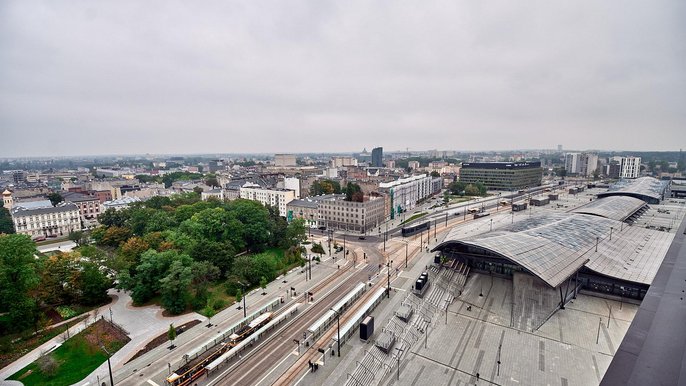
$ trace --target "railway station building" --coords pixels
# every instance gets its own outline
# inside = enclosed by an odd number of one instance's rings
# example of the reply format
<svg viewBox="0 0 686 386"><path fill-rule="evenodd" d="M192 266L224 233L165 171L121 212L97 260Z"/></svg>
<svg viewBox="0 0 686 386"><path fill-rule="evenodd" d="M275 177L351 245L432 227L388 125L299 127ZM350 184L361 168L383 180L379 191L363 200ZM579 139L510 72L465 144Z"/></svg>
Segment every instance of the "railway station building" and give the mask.
<svg viewBox="0 0 686 386"><path fill-rule="evenodd" d="M567 212L543 212L484 234L460 238L458 229L453 229L442 243L432 250L468 265L473 272L511 278L516 288L518 275L530 276L546 292L553 303L549 311L562 308L582 289L603 297L639 301L644 298L675 236L676 217L667 210L649 206L644 200L636 197L645 195L646 186L653 186L654 181L637 181L631 187L626 187L622 195L616 194L610 195L598 194L600 198Z"/></svg>

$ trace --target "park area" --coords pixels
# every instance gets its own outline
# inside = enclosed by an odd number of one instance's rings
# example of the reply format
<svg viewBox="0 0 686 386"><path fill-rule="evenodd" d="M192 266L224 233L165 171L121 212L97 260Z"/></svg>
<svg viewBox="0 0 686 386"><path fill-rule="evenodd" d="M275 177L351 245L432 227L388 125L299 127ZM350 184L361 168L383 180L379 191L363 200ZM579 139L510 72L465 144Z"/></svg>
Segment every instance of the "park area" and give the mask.
<svg viewBox="0 0 686 386"><path fill-rule="evenodd" d="M53 386L71 385L83 379L108 359L107 351L111 355L120 349L130 340L126 333L108 321L101 319L94 323L83 331L67 340L60 346L50 353L45 355L8 378L8 379L21 381L26 386L38 385Z"/></svg>

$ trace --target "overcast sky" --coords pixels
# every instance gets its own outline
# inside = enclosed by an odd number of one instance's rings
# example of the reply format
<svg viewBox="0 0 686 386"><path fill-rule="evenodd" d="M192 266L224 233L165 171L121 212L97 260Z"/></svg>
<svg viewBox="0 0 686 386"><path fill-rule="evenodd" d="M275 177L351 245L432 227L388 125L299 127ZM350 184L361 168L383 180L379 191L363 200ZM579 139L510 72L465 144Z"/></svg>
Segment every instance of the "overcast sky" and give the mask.
<svg viewBox="0 0 686 386"><path fill-rule="evenodd" d="M566 149L675 150L686 146L686 1L639 0L605 1L367 1L151 1L1 0L0 5L0 156L156 153L265 152L350 152L382 145L386 150L457 149L461 150L554 148L561 143Z"/></svg>

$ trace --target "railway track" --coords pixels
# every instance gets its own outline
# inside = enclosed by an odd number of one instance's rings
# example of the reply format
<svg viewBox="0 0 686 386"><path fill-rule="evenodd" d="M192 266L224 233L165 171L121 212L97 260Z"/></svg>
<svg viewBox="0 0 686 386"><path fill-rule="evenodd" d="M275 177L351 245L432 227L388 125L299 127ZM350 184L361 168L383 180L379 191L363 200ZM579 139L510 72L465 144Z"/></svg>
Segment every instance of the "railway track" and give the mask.
<svg viewBox="0 0 686 386"><path fill-rule="evenodd" d="M275 335L268 338L262 345L243 356L239 363L235 363L220 373L220 375L208 382L207 385L253 385L259 382L264 375L266 367L274 366L294 350L293 339L300 337L310 323L338 301L341 293L345 293L351 290L359 281L348 278L343 281L330 293L302 312L288 325ZM315 296L335 283L336 279L340 278L351 270L349 264L332 278L319 284L310 291Z"/></svg>
<svg viewBox="0 0 686 386"><path fill-rule="evenodd" d="M285 371L272 386L288 386L295 385L303 375L309 368L308 362L315 362L318 357L323 354L313 348L326 346L333 338L337 331L336 326L329 328L313 345L312 349L307 350L289 369ZM341 324L345 324L359 309L365 305L368 300L378 288L384 288L387 284L381 279L359 299L355 303L351 309L346 311L340 322ZM465 222L465 220L459 219L450 219L447 226L444 225L436 227L436 233L443 233L453 226ZM389 257L400 252L404 245L402 244L393 247L388 252L378 251L388 261ZM414 244L408 254L408 261L414 259L423 248ZM418 234L407 238L414 241L421 238Z"/></svg>

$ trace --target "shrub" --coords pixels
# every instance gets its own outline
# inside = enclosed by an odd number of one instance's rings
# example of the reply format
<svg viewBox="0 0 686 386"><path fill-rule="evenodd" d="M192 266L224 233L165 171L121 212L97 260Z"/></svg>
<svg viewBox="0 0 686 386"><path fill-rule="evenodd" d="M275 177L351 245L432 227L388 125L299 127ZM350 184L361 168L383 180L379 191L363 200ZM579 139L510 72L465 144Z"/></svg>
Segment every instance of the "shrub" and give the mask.
<svg viewBox="0 0 686 386"><path fill-rule="evenodd" d="M226 305L226 301L223 299L216 299L213 304L213 306L214 310L218 311L225 307Z"/></svg>
<svg viewBox="0 0 686 386"><path fill-rule="evenodd" d="M78 315L77 311L67 306L59 306L55 308L55 309L62 318L66 320Z"/></svg>

